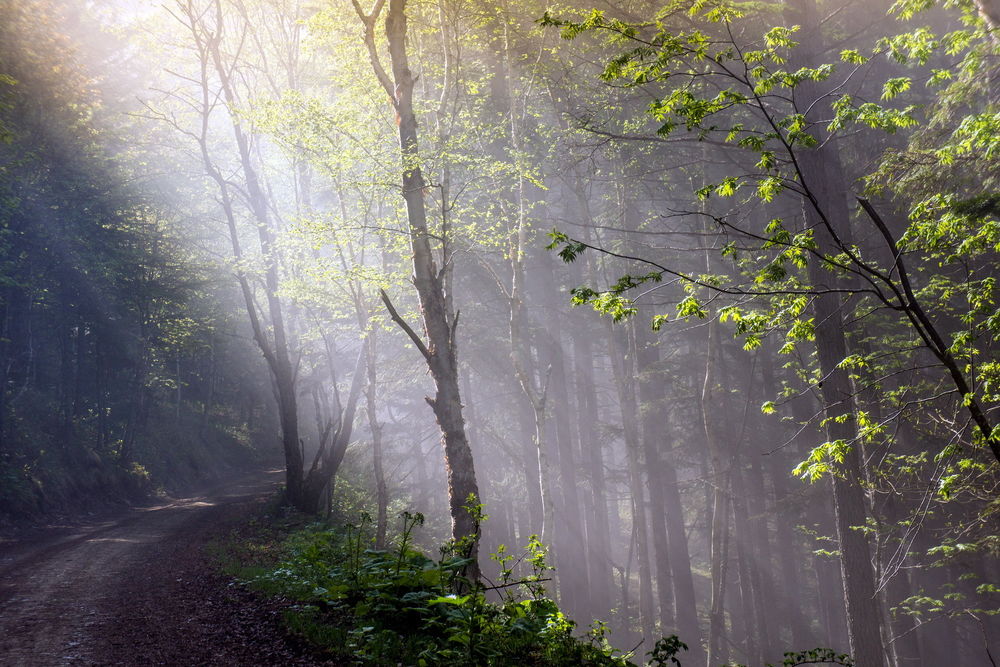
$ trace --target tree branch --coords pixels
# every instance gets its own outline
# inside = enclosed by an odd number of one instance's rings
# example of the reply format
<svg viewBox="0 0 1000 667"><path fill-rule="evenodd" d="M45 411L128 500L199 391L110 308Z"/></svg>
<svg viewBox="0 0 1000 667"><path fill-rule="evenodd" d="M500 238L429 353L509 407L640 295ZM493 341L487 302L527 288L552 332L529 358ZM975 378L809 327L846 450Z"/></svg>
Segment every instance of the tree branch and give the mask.
<svg viewBox="0 0 1000 667"><path fill-rule="evenodd" d="M427 347L421 338L399 314L391 302L387 294L383 289L379 291L382 301L390 315L391 319L407 334L426 360L430 360L431 355Z"/></svg>
<svg viewBox="0 0 1000 667"><path fill-rule="evenodd" d="M915 296L901 253L886 224L868 200L858 197L857 201L872 220L885 240L894 257L894 268L898 269L900 281L905 296L904 311L927 343L928 347L949 373L956 387L962 396L969 411L997 461L1000 461L1000 438L994 437L992 425L975 396L964 373L945 342Z"/></svg>
<svg viewBox="0 0 1000 667"><path fill-rule="evenodd" d="M398 109L398 101L396 97L395 87L381 63L375 40L375 24L385 4L385 0L376 0L370 13L366 14L357 0L352 0L353 7L365 27L364 40L372 66L377 78L389 97L393 107Z"/></svg>

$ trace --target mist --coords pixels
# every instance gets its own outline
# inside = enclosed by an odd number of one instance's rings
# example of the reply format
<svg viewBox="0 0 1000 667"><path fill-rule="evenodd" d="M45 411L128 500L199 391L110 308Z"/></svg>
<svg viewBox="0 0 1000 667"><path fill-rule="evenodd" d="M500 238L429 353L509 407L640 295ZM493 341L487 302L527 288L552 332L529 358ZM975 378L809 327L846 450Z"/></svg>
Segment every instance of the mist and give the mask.
<svg viewBox="0 0 1000 667"><path fill-rule="evenodd" d="M545 591L582 633L604 623L609 643L642 665L660 637L679 636L684 665L780 663L785 652L827 647L865 666L986 665L1000 657L997 392L996 44L990 3L788 2L769 7L712 3L469 1L168 0L164 2L4 0L0 5L0 509L4 527L180 490L268 465L280 467L286 504L329 525L366 525L375 551L398 544L402 516L422 515L414 540L429 554L450 541L489 600L502 601L503 581L532 574L529 542L539 540Z"/></svg>

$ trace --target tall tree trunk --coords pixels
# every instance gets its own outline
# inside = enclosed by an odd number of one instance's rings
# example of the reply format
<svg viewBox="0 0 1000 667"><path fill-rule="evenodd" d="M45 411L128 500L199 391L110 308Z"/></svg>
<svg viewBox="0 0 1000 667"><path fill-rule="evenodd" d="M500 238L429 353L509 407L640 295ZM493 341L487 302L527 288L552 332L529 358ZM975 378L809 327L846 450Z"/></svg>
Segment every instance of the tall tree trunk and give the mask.
<svg viewBox="0 0 1000 667"><path fill-rule="evenodd" d="M521 163L522 140L517 99L509 38L509 22L505 16L502 20L505 73L507 91L510 150L517 175L515 190L512 194L516 207L515 220L508 239L511 270L511 281L508 297L510 314L509 329L512 362L517 380L533 410L535 432L534 441L536 449L542 505L541 541L552 551L556 564L560 558L558 546L554 539L555 529L555 509L550 475L549 446L545 437L549 383L552 369L551 363L544 371L537 368L540 364L533 362L527 310L525 304L527 242L529 229L525 172L526 166Z"/></svg>
<svg viewBox="0 0 1000 667"><path fill-rule="evenodd" d="M851 443L832 477L837 533L840 544L841 561L849 634L853 656L861 664L879 667L885 664L881 634L881 616L875 589L870 550L866 533L860 528L866 526L868 517L864 492L864 480L853 421L854 415L853 392L847 371L838 365L847 355L840 300L836 295L828 293L815 298L816 342L821 374L824 378L821 389L825 407L827 439L832 443ZM829 276L814 261L810 274L815 285L822 285Z"/></svg>
<svg viewBox="0 0 1000 667"><path fill-rule="evenodd" d="M575 445L570 420L570 405L565 357L561 343L554 333L543 332L545 351L553 367L550 390L556 408L553 417L558 457L559 483L561 508L556 537L560 547L556 554L562 602L567 612L576 619L589 607L589 589L587 555L584 545Z"/></svg>
<svg viewBox="0 0 1000 667"><path fill-rule="evenodd" d="M611 541L602 439L598 437L598 403L594 375L594 364L592 344L588 332L582 327L573 327L573 350L576 406L579 423L580 445L589 482L590 510L586 515L588 563L591 598L595 615L602 618L610 611L613 587L613 569L610 551Z"/></svg>
<svg viewBox="0 0 1000 667"><path fill-rule="evenodd" d="M470 580L479 579L478 556L479 525L476 517L467 510L468 503L480 503L472 452L465 430L459 386L456 329L458 322L444 291L445 277L451 266L447 261L439 271L431 245L424 199L425 182L421 172L417 125L413 102L414 80L409 64L406 46L407 25L405 0L389 0L385 26L392 79L382 66L374 33L375 23L385 4L385 0L378 0L371 15L366 15L356 0L352 2L365 27L365 41L375 73L392 102L398 121L402 189L409 225L414 285L418 294L426 342L391 308L387 296L384 300L395 320L406 332L425 358L436 385L435 398L427 397L442 432L447 470L452 535L458 548L474 560L465 573Z"/></svg>
<svg viewBox="0 0 1000 667"><path fill-rule="evenodd" d="M596 390L592 342L587 329L585 316L579 316L571 332L573 348L576 406L581 457L588 470L590 501L589 511L585 516L588 558L588 578L594 613L598 618L604 617L611 611L614 582L607 494L607 485L602 440L598 435L598 415L599 407ZM589 240L594 221L584 187L585 180L576 170L571 169L572 178L566 179L573 193L581 218L585 222L584 234ZM580 280L592 270L589 256L577 262L573 270L574 279Z"/></svg>
<svg viewBox="0 0 1000 667"><path fill-rule="evenodd" d="M744 397L743 414L737 446L741 454L739 469L735 481L743 490L735 495L744 505L747 516L744 532L747 561L747 570L752 598L752 614L755 631L752 638L759 649L755 657L751 651L750 656L760 664L773 657L768 653L776 653L778 643L773 636L774 627L772 617L776 604L771 573L773 566L766 516L767 502L761 465L760 438L752 427L759 421L759 413L755 404L758 395L755 386L760 358L765 355L759 351L751 356L737 352L738 367L740 373L747 372L740 392ZM741 380L737 377L733 377L733 384Z"/></svg>
<svg viewBox="0 0 1000 667"><path fill-rule="evenodd" d="M661 462L659 478L664 494L666 527L668 536L669 556L676 608L676 624L678 636L688 644L690 660L695 664L702 664L706 661L702 640L702 633L698 618L696 597L692 572L692 560L690 555L677 471L672 462L664 458Z"/></svg>
<svg viewBox="0 0 1000 667"><path fill-rule="evenodd" d="M375 547L382 550L385 546L387 523L388 494L384 472L382 435L383 427L378 418L376 397L377 387L377 365L376 334L375 330L368 330L365 340L366 364L367 373L366 396L366 411L372 440L373 469L376 491L376 500L377 510Z"/></svg>
<svg viewBox="0 0 1000 667"><path fill-rule="evenodd" d="M825 379L819 385L823 401L828 442L846 445L842 463L836 465L832 483L851 650L856 661L869 667L882 667L885 663L881 632L882 625L867 535L861 528L867 524L868 514L864 489L865 480L855 425L856 410L853 387L847 370L839 366L848 353L845 331L845 300L835 291L844 281L815 259L809 263L808 273L814 289L820 292L812 301L815 330L815 343L821 376ZM801 186L807 195L803 203L806 227L813 229L819 250L830 255L838 254L851 234L845 192L836 186L846 183L835 144L820 144L818 148L796 151ZM820 21L814 0L798 0L796 8L800 13L811 48L818 53L824 44ZM818 98L822 93L815 84L805 84L799 92L806 104ZM809 121L822 122L815 109L806 116Z"/></svg>
<svg viewBox="0 0 1000 667"><path fill-rule="evenodd" d="M642 324L645 318L640 318L640 323L635 326L636 348L636 361L638 365L639 390L643 453L646 461L646 484L649 491L652 541L654 549L657 596L661 633L666 634L673 631L676 625L675 609L665 515L667 511L662 475L662 466L660 454L667 428L664 417L666 413L666 396L658 367L659 354L649 327ZM690 637L684 641L694 641Z"/></svg>
<svg viewBox="0 0 1000 667"><path fill-rule="evenodd" d="M618 390L629 477L628 487L632 497L632 520L639 579L639 614L643 641L653 641L655 632L655 616L648 542L647 515L642 471L643 467L639 429L639 414L635 383L634 338L629 331L626 337L616 335L608 321L609 342L615 383Z"/></svg>
<svg viewBox="0 0 1000 667"><path fill-rule="evenodd" d="M660 356L651 330L639 324L635 328L636 342L636 358L639 365L639 388L642 405L643 449L646 459L647 481L650 494L651 528L656 555L657 588L660 607L661 634L676 632L690 647L685 655L695 664L703 663L706 658L703 649L683 509L676 468L671 460L664 442L668 426L662 421L668 398L662 369L656 368Z"/></svg>
<svg viewBox="0 0 1000 667"><path fill-rule="evenodd" d="M713 416L718 407L717 380L716 373L717 323L713 318L709 323L709 335L706 342L706 358L701 400L702 423L710 465L711 506L711 533L710 574L712 590L709 617L709 634L707 664L712 667L728 660L728 644L725 611L725 600L728 559L729 525L730 463L724 460L721 448L719 429Z"/></svg>

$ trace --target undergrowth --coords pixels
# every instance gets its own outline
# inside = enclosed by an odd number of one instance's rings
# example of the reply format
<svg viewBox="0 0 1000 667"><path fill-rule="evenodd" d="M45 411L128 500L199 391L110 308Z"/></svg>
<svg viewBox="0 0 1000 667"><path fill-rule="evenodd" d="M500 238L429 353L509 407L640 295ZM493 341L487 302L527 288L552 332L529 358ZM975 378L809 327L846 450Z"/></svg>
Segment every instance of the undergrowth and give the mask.
<svg viewBox="0 0 1000 667"><path fill-rule="evenodd" d="M583 634L548 595L544 585L552 568L546 562L546 549L533 535L520 554L509 553L503 545L490 558L498 565L499 580L473 584L463 576L470 560L462 554L462 545L446 544L435 559L414 548L414 532L424 523L422 514L402 512L400 529L388 549L374 549L370 515L362 512L358 523L329 527L280 506L277 499L262 515L236 531L223 543L215 545L216 555L225 571L261 593L291 601L284 613L285 627L337 665L467 665L504 667L509 665L635 667L632 654L620 652L609 644L604 624L596 623ZM644 663L652 667L681 667L681 655L688 647L674 635L658 640ZM784 654L783 667L807 664L853 665L849 657L825 648Z"/></svg>
<svg viewBox="0 0 1000 667"><path fill-rule="evenodd" d="M413 548L413 532L424 522L421 514L402 513L400 532L389 549L371 549L370 518L364 514L358 523L331 528L317 523L305 525L293 516L277 516L252 528L252 534L237 536L221 554L227 571L264 594L283 597L294 602L285 612L285 625L336 663L374 665L561 665L632 666L628 658L610 646L601 623L579 637L575 623L565 616L543 588L548 570L544 547L534 538L518 557L501 550L493 556L501 568L501 581L470 586L462 574L469 562L454 546L445 546L435 559ZM528 574L515 579L514 570L521 563Z"/></svg>

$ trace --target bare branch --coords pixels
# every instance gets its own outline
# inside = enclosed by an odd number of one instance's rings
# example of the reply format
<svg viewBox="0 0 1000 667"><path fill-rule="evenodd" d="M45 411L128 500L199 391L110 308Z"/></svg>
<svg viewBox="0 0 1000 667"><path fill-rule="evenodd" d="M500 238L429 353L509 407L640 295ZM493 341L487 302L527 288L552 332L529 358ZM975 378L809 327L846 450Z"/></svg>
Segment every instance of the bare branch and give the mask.
<svg viewBox="0 0 1000 667"><path fill-rule="evenodd" d="M387 294L384 290L380 290L380 296L382 301L389 313L392 320L397 323L410 338L424 357L425 359L430 360L431 355L427 347L421 338L399 314L391 302Z"/></svg>

